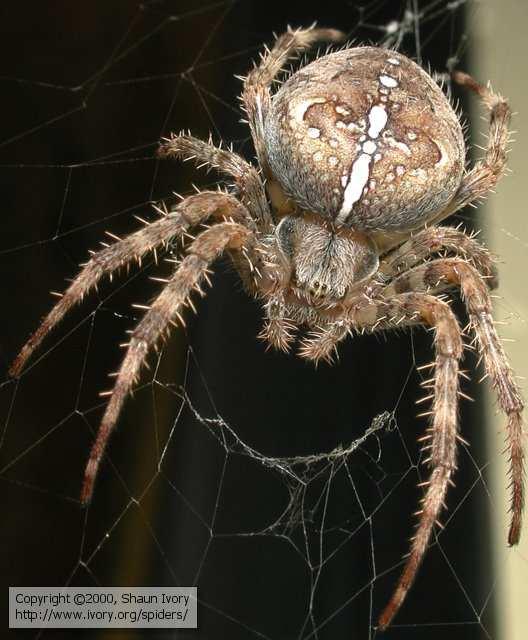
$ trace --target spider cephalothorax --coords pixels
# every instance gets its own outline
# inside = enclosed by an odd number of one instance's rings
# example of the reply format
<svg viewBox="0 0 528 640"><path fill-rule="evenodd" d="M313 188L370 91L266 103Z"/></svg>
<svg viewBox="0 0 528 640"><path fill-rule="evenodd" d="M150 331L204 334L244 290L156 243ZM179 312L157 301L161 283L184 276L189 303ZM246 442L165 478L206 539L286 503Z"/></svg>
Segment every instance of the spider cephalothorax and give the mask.
<svg viewBox="0 0 528 640"><path fill-rule="evenodd" d="M225 251L230 255L248 292L262 300L267 318L261 336L275 347L288 351L299 327L310 331L300 344L299 355L311 360L330 359L339 342L356 330L375 332L421 324L435 330L435 356L427 382L432 406L429 425L424 440L430 472L409 554L395 592L380 618L380 627L385 629L399 609L421 563L456 467L460 362L463 348L460 326L449 305L437 294L458 287L466 304L470 325L502 411L506 414L512 492L510 545L519 541L523 500L522 399L493 323L489 289L496 284L495 268L486 249L461 230L436 225L455 211L487 194L504 172L510 113L508 102L464 73L456 72L452 79L476 93L490 112L489 140L484 159L465 171L465 144L459 120L447 99L426 71L398 52L374 47L347 48L321 57L297 71L273 94L270 87L286 62L318 41L339 42L343 34L333 30L312 28L285 32L244 80L242 98L262 175L237 154L184 134L162 141L160 156L195 160L228 175L235 184L230 192L206 191L186 198L160 220L94 254L20 352L12 366L11 375L19 375L31 353L71 307L93 288L101 277L178 238L207 221L213 223L197 234L175 271L133 331L86 467L81 502L90 501L99 465L125 399L138 378L148 352L182 316L193 292L200 290L211 264Z"/></svg>

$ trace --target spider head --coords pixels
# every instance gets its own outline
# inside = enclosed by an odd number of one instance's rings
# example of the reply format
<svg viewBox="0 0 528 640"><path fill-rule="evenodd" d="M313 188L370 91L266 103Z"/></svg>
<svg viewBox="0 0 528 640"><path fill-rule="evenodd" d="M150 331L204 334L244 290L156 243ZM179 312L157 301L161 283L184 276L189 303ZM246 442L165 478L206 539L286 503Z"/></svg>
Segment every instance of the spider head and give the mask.
<svg viewBox="0 0 528 640"><path fill-rule="evenodd" d="M301 217L288 216L282 219L276 228L275 235L280 260L289 276L289 282L293 287L314 300L338 301L355 286L371 276L377 271L379 263L376 246L367 235L343 227L337 228L322 221L318 216L307 214Z"/></svg>

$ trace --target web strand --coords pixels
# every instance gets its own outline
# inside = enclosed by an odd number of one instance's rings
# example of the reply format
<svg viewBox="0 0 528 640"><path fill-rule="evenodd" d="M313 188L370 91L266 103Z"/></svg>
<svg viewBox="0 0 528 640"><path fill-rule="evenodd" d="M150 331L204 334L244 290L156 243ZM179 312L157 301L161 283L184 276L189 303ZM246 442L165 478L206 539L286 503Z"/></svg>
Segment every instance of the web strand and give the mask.
<svg viewBox="0 0 528 640"><path fill-rule="evenodd" d="M20 379L1 381L2 423L0 477L24 528L42 526L43 550L31 535L25 564L10 577L13 584L138 584L197 585L206 628L220 627L226 637L321 639L340 636L343 628L374 639L376 619L402 564L423 471L415 439L425 425L401 418L412 410L421 376L415 369L429 353L428 335L388 336L387 342L347 344L338 367L305 372L304 365L264 354L256 339L261 317L256 304L245 298L227 264L217 266L213 288L189 330L177 333L150 361L112 439L92 506L83 511L76 495L86 456L106 402L97 396L121 357L118 345L139 319L130 302L147 304L159 291L149 277L167 278L182 247L173 245L151 258L95 291L36 356ZM81 31L79 49L69 40L70 53L48 39L50 65L19 59L15 71L0 77L10 112L0 139L0 172L6 177L10 222L0 244L0 260L9 280L4 296L18 314L4 318L4 364L51 305L47 289L64 290L63 277L72 277L107 230L121 237L137 229L136 215L150 223L160 218L149 205L164 200L170 210L183 194L218 185L219 177L155 158L159 137L188 128L201 137L223 138L250 161L254 159L246 127L239 122L237 74L245 74L264 41L296 18L285 9L270 18L259 3L229 0L205 3L157 1L138 3L111 20L100 6L75 20L95 20ZM488 478L489 456L473 445L462 449L460 484L450 497L443 529L438 528L421 573L438 575L456 596L452 609L438 605L439 593L425 595L419 583L414 590L415 606L397 620L398 638L433 632L461 637L493 637L494 578L484 570L479 588L454 548L453 537L464 535L457 523L468 509L497 510ZM373 0L362 3L336 3L324 25L344 29L352 42L372 42L407 53L444 76L461 62L467 43L463 14L470 2ZM480 546L464 552L478 567ZM449 44L441 60L434 57L440 42ZM369 368L379 371L379 385L373 386ZM107 19L106 37L93 35ZM251 10L264 22L255 28ZM59 62L69 56L76 61L62 67ZM252 356L254 369L243 368ZM301 24L313 22L303 13Z"/></svg>

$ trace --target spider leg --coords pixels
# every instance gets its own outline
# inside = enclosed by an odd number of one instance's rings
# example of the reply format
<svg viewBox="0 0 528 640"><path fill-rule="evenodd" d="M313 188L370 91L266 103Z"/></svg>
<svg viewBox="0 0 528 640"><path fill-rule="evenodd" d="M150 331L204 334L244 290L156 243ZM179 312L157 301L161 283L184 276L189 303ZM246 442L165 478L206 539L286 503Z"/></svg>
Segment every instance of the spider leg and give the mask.
<svg viewBox="0 0 528 640"><path fill-rule="evenodd" d="M511 116L511 110L507 101L501 96L493 92L490 88L480 84L466 73L455 71L452 76L454 81L463 86L467 87L479 96L490 114L488 140L484 158L476 163L474 167L467 172L462 181L456 194L445 210L438 215L430 224L434 224L447 217L457 210L485 196L496 184L504 172L506 165L507 148L510 137L508 128Z"/></svg>
<svg viewBox="0 0 528 640"><path fill-rule="evenodd" d="M440 286L425 288L403 285L408 272L416 265L437 253L444 250L460 255L473 263L490 289L495 288L497 284L497 275L495 265L488 250L462 231L451 227L433 226L419 231L400 246L389 252L380 262L378 273L384 280L402 275L381 292L384 298L389 298L397 293L416 290L436 293L451 287L444 282L436 283ZM299 351L300 356L316 362L322 359L331 362L338 343L352 333L353 327L350 321L339 319L313 331L308 339L304 340ZM355 295L350 297L350 301L354 303L358 300Z"/></svg>
<svg viewBox="0 0 528 640"><path fill-rule="evenodd" d="M125 357L119 369L113 389L109 392L110 398L104 414L86 466L80 500L84 504L88 503L92 496L96 475L109 438L114 428L124 402L138 378L141 366L144 362L150 348L154 347L167 332L174 319L181 320L180 313L194 290L199 290L200 284L206 278L210 266L226 249L239 250L254 238L253 233L242 225L231 222L222 222L211 227L199 235L190 246L185 257L171 278L145 314L132 333Z"/></svg>
<svg viewBox="0 0 528 640"><path fill-rule="evenodd" d="M135 260L140 261L145 254L168 242L173 238L182 235L187 229L200 223L212 216L221 218L227 215L234 218L245 219L247 215L243 206L232 196L214 192L203 192L184 199L175 209L160 220L147 225L142 229L118 241L93 255L67 289L61 298L44 319L23 347L9 369L9 374L14 377L19 376L28 359L45 337L60 321L73 306L82 301L84 297L98 282L106 274L111 274L119 268Z"/></svg>
<svg viewBox="0 0 528 640"><path fill-rule="evenodd" d="M416 268L396 279L382 294L388 297L403 291L423 291L441 286L445 288L456 286L460 288L468 313L471 326L475 334L484 363L486 372L497 395L499 406L508 419L506 428L509 454L511 485L511 520L508 538L509 545L517 544L520 537L524 500L523 481L524 471L523 426L522 413L524 405L521 393L515 379L493 321L491 299L487 286L480 275L473 266L461 259L452 258L436 260Z"/></svg>
<svg viewBox="0 0 528 640"><path fill-rule="evenodd" d="M286 305L282 294L278 292L267 295L267 303L265 304L266 320L263 328L258 337L267 342L275 348L284 352L288 352L295 337L294 330L297 324L288 318Z"/></svg>
<svg viewBox="0 0 528 640"><path fill-rule="evenodd" d="M337 345L351 333L353 325L350 320L343 318L344 319L334 320L323 326L315 329L301 343L298 353L299 356L312 361L316 364L323 360L332 365L334 355L337 351Z"/></svg>
<svg viewBox="0 0 528 640"><path fill-rule="evenodd" d="M424 262L428 258L440 252L445 251L461 256L471 262L487 282L489 289L495 289L498 283L495 264L489 251L472 237L467 235L461 230L450 227L434 226L420 230L400 246L388 253L380 262L379 273L386 278L391 278L408 271L414 266Z"/></svg>
<svg viewBox="0 0 528 640"><path fill-rule="evenodd" d="M159 157L173 157L184 161L193 160L199 167L206 166L234 178L238 197L264 230L271 229L273 222L263 185L256 168L231 150L223 149L213 145L211 139L206 142L190 135L180 134L171 134L170 138L164 140L160 146L158 152ZM253 226L254 224L250 216L249 221Z"/></svg>
<svg viewBox="0 0 528 640"><path fill-rule="evenodd" d="M379 628L384 629L389 625L404 601L420 566L446 496L451 477L456 468L456 460L458 429L457 417L459 365L463 350L460 328L456 318L448 305L435 297L420 293L406 293L390 301L374 301L364 307L353 311L351 315L355 328L375 331L421 324L435 328L435 369L432 385L432 396L431 425L423 440L427 444L423 447L429 454L427 461L432 470L418 514L418 523L404 567L392 597L379 618Z"/></svg>
<svg viewBox="0 0 528 640"><path fill-rule="evenodd" d="M448 305L432 296L419 293L398 294L392 301L373 301L348 313L341 322L334 322L325 329L304 349L314 358L326 348L325 355L333 350L336 343L352 329L372 331L406 327L418 324L425 324L434 328L436 353L433 391L432 423L424 439L427 443L426 449L431 453L428 459L431 469L431 475L422 501L418 524L404 568L392 597L379 618L379 627L385 630L403 603L419 569L434 527L443 505L452 474L456 468L456 443L458 434L457 413L459 362L462 356L463 348L460 330L457 320Z"/></svg>
<svg viewBox="0 0 528 640"><path fill-rule="evenodd" d="M266 175L268 175L266 155L264 144L264 124L271 102L270 86L289 60L310 48L318 42L325 41L333 43L343 41L346 35L341 32L333 29L320 29L313 26L306 29L290 29L278 37L272 49L266 48L265 54L261 54L261 63L250 72L245 79L241 98L248 117L248 121L260 166L264 168Z"/></svg>

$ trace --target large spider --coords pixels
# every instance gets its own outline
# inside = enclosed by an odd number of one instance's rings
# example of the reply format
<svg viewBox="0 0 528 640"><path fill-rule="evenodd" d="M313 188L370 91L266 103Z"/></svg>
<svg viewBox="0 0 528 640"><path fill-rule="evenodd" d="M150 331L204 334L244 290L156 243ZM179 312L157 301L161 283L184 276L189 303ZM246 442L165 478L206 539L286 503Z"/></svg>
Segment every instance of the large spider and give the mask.
<svg viewBox="0 0 528 640"><path fill-rule="evenodd" d="M230 256L248 292L261 299L267 316L261 337L284 352L291 347L298 326L311 330L301 343L298 355L313 361L330 360L338 343L354 331L380 331L422 324L434 330L436 355L426 384L432 404L429 427L423 439L431 474L424 491L416 529L400 580L378 623L386 629L402 604L420 566L456 467L458 431L457 410L463 341L460 326L448 303L438 294L458 287L467 308L470 326L502 411L506 414L512 497L509 544L516 544L520 537L523 496L522 399L494 326L489 290L496 284L495 267L486 249L461 230L437 225L454 212L488 194L505 169L510 110L505 100L464 73L455 72L452 79L476 93L490 112L489 139L484 159L465 171L465 143L458 117L437 84L422 68L398 52L369 46L343 49L322 56L291 75L275 93L270 89L286 62L319 41L338 42L344 37L338 30L312 28L286 31L244 80L243 101L261 172L233 152L181 133L163 141L158 154L212 166L235 182L230 192L205 191L185 198L161 219L94 254L19 353L9 372L17 377L35 348L72 306L81 301L101 277L186 234L194 227L200 229L169 280L133 331L86 467L80 501L90 501L99 464L124 402L135 383L148 352L174 324L183 323L181 313L208 278L209 267L224 251Z"/></svg>

